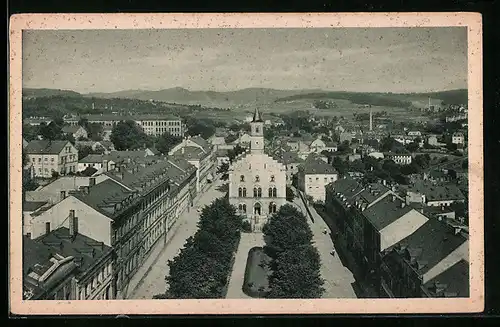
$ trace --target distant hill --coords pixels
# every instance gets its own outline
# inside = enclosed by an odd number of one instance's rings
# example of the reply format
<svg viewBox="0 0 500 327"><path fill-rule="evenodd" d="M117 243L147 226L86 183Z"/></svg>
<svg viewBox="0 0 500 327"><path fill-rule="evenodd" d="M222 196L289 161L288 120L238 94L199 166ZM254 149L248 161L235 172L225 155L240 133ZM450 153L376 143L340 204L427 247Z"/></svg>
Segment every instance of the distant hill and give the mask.
<svg viewBox="0 0 500 327"><path fill-rule="evenodd" d="M374 93L352 92L345 92L341 91L333 92L318 92L294 95L277 99L274 101L279 102L283 102L301 100L330 99L348 100L353 103L362 105L367 104L384 106L407 107L412 106L412 101L425 100L429 98L436 100L440 100L444 103L449 104L467 104L468 94L466 89L458 89L460 90L455 90L427 93L411 93L407 94L393 93Z"/></svg>
<svg viewBox="0 0 500 327"><path fill-rule="evenodd" d="M230 108L247 107L272 103L300 100L331 99L347 100L356 104L365 104L385 106L407 107L416 101L425 102L429 97L435 100L440 100L446 104L462 104L467 103L467 90L463 89L429 93L411 93L407 94L387 93L374 93L312 90L281 90L265 88L249 88L227 92L203 91L192 91L179 87L154 91L130 90L108 93L96 93L82 94L73 91L52 89L23 89L23 96L40 97L61 96L106 99L129 99L146 101L151 100L187 105L200 105L208 107Z"/></svg>
<svg viewBox="0 0 500 327"><path fill-rule="evenodd" d="M53 89L41 88L23 88L22 92L23 96L34 97L46 97L57 96L76 97L80 97L83 96L79 93L74 91L66 90Z"/></svg>
<svg viewBox="0 0 500 327"><path fill-rule="evenodd" d="M84 96L100 98L127 98L143 100L152 100L169 102L183 104L199 104L208 106L223 107L230 107L269 103L284 97L315 92L322 92L319 90L281 90L262 88L249 88L236 91L225 92L205 91L192 91L182 88L177 87L175 88L166 89L155 91L146 91L134 90L111 93L91 93Z"/></svg>

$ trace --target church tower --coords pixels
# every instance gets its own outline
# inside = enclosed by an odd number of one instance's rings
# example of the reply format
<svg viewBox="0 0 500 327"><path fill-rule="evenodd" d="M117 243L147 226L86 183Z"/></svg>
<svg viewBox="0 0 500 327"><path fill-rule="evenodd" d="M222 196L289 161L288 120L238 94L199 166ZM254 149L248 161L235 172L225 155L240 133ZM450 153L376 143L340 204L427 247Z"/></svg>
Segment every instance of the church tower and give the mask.
<svg viewBox="0 0 500 327"><path fill-rule="evenodd" d="M254 113L252 122L250 123L251 127L251 146L250 148L252 153L263 153L264 149L264 123L259 112L257 108L256 108Z"/></svg>

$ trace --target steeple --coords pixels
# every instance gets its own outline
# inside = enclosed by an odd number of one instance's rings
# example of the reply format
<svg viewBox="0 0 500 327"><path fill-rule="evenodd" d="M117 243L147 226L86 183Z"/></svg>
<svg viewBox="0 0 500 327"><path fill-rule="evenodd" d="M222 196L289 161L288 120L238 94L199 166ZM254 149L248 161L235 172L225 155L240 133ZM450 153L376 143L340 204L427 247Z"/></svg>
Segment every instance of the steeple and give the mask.
<svg viewBox="0 0 500 327"><path fill-rule="evenodd" d="M263 122L260 114L257 107L256 109L255 107L255 109L252 122Z"/></svg>
<svg viewBox="0 0 500 327"><path fill-rule="evenodd" d="M264 149L264 123L260 114L257 107L254 112L253 119L251 123L250 122L251 128L251 152L256 153L262 153Z"/></svg>

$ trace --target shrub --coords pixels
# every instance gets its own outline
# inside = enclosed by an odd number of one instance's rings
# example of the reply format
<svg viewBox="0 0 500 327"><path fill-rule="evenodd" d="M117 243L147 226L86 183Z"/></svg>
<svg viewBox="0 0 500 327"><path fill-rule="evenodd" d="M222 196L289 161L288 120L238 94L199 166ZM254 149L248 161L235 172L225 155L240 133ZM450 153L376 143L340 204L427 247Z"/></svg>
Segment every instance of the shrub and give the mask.
<svg viewBox="0 0 500 327"><path fill-rule="evenodd" d="M251 223L248 221L243 221L242 224L242 231L248 233L250 233L252 230Z"/></svg>

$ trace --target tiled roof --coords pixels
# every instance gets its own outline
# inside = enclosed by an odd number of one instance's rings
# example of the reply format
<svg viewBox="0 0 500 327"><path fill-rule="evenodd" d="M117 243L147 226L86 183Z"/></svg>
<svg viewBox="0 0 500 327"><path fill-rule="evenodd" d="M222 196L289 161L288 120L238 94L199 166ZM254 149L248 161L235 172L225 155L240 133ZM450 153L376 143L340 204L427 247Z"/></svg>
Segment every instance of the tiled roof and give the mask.
<svg viewBox="0 0 500 327"><path fill-rule="evenodd" d="M72 134L78 131L82 127L78 125L67 125L62 128L62 132L66 133L70 133Z"/></svg>
<svg viewBox="0 0 500 327"><path fill-rule="evenodd" d="M424 288L434 297L469 297L469 288L470 284L469 275L469 264L466 260L461 260L437 276L424 284Z"/></svg>
<svg viewBox="0 0 500 327"><path fill-rule="evenodd" d="M456 185L451 183L439 184L435 184L430 182L424 181L419 181L411 185L409 185L407 191L425 194L427 201L433 201L456 200L465 200L464 196L460 190Z"/></svg>
<svg viewBox="0 0 500 327"><path fill-rule="evenodd" d="M82 171L79 173L83 176L90 177L94 175L98 170L93 167L88 166Z"/></svg>
<svg viewBox="0 0 500 327"><path fill-rule="evenodd" d="M135 151L111 151L109 154L105 155L103 159L107 160L111 160L115 162L126 161L127 161L127 159L133 160L139 158L143 158L147 156L147 154L145 150L137 150Z"/></svg>
<svg viewBox="0 0 500 327"><path fill-rule="evenodd" d="M30 141L24 150L28 154L59 154L70 141L58 141L60 140L55 141L43 140L34 140Z"/></svg>
<svg viewBox="0 0 500 327"><path fill-rule="evenodd" d="M112 179L108 179L95 185L90 188L88 194L82 191L69 193L73 196L107 217L112 219L126 208L135 203L138 195L136 192L130 191ZM118 203L121 207L115 207Z"/></svg>
<svg viewBox="0 0 500 327"><path fill-rule="evenodd" d="M361 212L365 216L378 231L380 231L389 225L394 222L413 209L412 207L405 205L402 208L403 201L396 197L395 196L393 201L393 195L387 195L376 203L370 207Z"/></svg>
<svg viewBox="0 0 500 327"><path fill-rule="evenodd" d="M314 154L310 154L306 159L304 163L301 168L305 174L333 174L337 173L333 166L330 165L323 161L318 155Z"/></svg>
<svg viewBox="0 0 500 327"><path fill-rule="evenodd" d="M207 152L210 150L211 146L211 145L208 141L203 138L199 136L194 136L189 139L199 145Z"/></svg>
<svg viewBox="0 0 500 327"><path fill-rule="evenodd" d="M23 211L29 212L33 212L47 204L49 202L43 201L27 201L23 202Z"/></svg>
<svg viewBox="0 0 500 327"><path fill-rule="evenodd" d="M363 189L361 185L355 180L351 178L342 178L337 180L334 182L327 185L327 188L332 189L334 189L335 193L339 193L343 194L347 197L355 195L357 193Z"/></svg>
<svg viewBox="0 0 500 327"><path fill-rule="evenodd" d="M369 183L363 191L356 196L357 201L362 201L368 204L372 204L371 203L379 198L387 192L391 190L390 189L383 185L379 183Z"/></svg>
<svg viewBox="0 0 500 327"><path fill-rule="evenodd" d="M268 152L269 155L273 157L273 158L286 165L291 164L299 164L304 162L304 160L299 157L297 153L289 151L284 151L280 149L279 149L272 151L272 150Z"/></svg>
<svg viewBox="0 0 500 327"><path fill-rule="evenodd" d="M460 246L468 240L462 233L455 234L455 228L447 224L436 219L430 219L413 233L398 243L395 247L396 249L408 263L419 264L416 269L419 274L424 274L454 251Z"/></svg>
<svg viewBox="0 0 500 327"><path fill-rule="evenodd" d="M81 275L85 274L92 265L111 252L112 248L103 243L78 233L73 237L70 236L69 229L65 227L61 227L36 239L36 242L40 243L46 246L50 246L57 253L65 257L73 257L78 264L78 269Z"/></svg>
<svg viewBox="0 0 500 327"><path fill-rule="evenodd" d="M78 268L73 261L65 265L63 270L49 277L40 284L40 282L31 278L31 274L35 273L39 278L51 268L54 264L50 260L59 252L52 247L23 236L23 268L23 292L31 292L31 298L34 299L43 298L44 293L54 287L74 271Z"/></svg>
<svg viewBox="0 0 500 327"><path fill-rule="evenodd" d="M124 121L131 120L135 121L158 120L181 120L180 118L170 115L122 115L106 114L101 115L86 115L85 118L90 121Z"/></svg>
<svg viewBox="0 0 500 327"><path fill-rule="evenodd" d="M79 160L79 163L102 163L103 161L104 156L103 155L95 154L89 154L89 155Z"/></svg>
<svg viewBox="0 0 500 327"><path fill-rule="evenodd" d="M183 146L185 147L178 149L175 153L174 151L173 156L180 158L183 158L187 160L199 160L203 158L208 154L201 149L197 147L191 146Z"/></svg>

